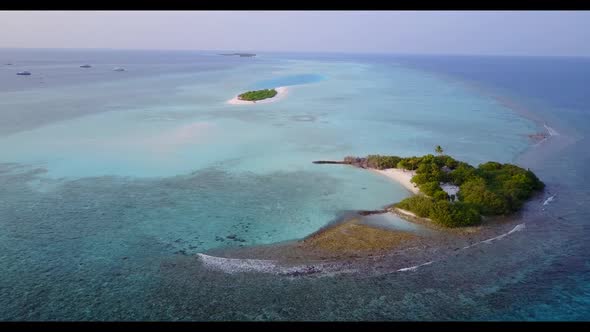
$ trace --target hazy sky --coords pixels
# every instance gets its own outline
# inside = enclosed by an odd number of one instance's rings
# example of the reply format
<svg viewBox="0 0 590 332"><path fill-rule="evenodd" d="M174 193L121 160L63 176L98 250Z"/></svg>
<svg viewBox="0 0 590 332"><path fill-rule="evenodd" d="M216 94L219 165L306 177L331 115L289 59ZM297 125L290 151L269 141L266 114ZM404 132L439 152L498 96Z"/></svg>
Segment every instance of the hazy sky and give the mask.
<svg viewBox="0 0 590 332"><path fill-rule="evenodd" d="M212 50L372 52L403 53L492 54L549 55L575 55L590 56L590 11L551 12L531 11L470 12L432 11L256 11L115 11L40 11L34 12L0 11L0 47L77 48L191 49Z"/></svg>

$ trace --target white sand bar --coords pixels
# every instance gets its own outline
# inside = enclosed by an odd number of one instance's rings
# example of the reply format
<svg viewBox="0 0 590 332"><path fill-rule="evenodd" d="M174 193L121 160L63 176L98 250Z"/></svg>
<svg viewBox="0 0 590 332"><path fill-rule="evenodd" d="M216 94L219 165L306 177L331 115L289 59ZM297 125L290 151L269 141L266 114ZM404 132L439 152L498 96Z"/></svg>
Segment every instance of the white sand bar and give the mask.
<svg viewBox="0 0 590 332"><path fill-rule="evenodd" d="M418 194L419 190L410 180L417 172L408 170L396 168L389 168L391 169L377 170L372 170L385 176L399 183L414 194Z"/></svg>
<svg viewBox="0 0 590 332"><path fill-rule="evenodd" d="M228 104L237 105L242 105L263 104L270 103L278 101L284 98L285 98L288 93L288 91L287 87L278 87L274 89L278 92L277 93L274 97L261 100L257 101L254 101L240 100L237 95L233 98L227 101Z"/></svg>

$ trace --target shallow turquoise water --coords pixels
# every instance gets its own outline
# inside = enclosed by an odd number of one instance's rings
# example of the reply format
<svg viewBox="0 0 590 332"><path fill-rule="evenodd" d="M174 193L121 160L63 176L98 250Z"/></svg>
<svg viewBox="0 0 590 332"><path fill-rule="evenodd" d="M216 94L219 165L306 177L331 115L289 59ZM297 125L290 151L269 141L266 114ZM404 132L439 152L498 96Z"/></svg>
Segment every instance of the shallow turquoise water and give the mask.
<svg viewBox="0 0 590 332"><path fill-rule="evenodd" d="M266 89L279 87L284 86L291 86L295 85L308 84L318 82L325 79L322 75L314 74L297 74L291 75L281 76L257 82L253 85L257 89Z"/></svg>
<svg viewBox="0 0 590 332"><path fill-rule="evenodd" d="M362 218L362 223L386 229L390 229L400 231L413 233L424 236L436 233L427 228L417 224L405 220L393 214L388 213L382 214L370 215Z"/></svg>
<svg viewBox="0 0 590 332"><path fill-rule="evenodd" d="M303 238L352 209L376 209L409 195L404 188L371 172L335 165L315 165L310 162L320 159L340 159L347 155L394 154L405 156L429 153L439 144L448 154L475 164L489 160L513 162L531 145L527 135L539 131L538 125L516 114L493 98L474 93L461 84L398 63L348 59L344 61L297 59L288 56L245 59L200 55L200 66L193 67L185 54L176 65L165 56L125 55L126 63L142 58L141 75L133 72L125 79L107 74L84 82L79 73L71 74L71 80L47 80L42 87L37 81L19 82L20 88L0 91L0 187L1 266L3 270L0 319L108 319L122 317L133 319L217 318L252 319L239 314L269 301L269 297L252 298L241 308L240 299L258 289L257 279L241 279L244 287L252 282L252 289L230 294L233 305L223 304L225 316L206 311L192 314L164 309L185 303L176 290L189 280L200 280L186 293L205 302L191 305L202 308L208 297L218 299L231 276L214 276L196 266L186 267L185 256L215 248L272 243ZM225 102L246 89L274 84L288 86L288 97L273 103L253 105L230 105ZM76 61L59 62L64 74L80 70ZM1 87L21 78L4 71L0 77ZM292 303L292 317L316 317ZM28 67L35 74L47 66L42 59ZM283 289L283 281L264 278L275 289ZM330 317L347 317L347 313L334 309ZM295 291L300 280L284 292ZM310 287L326 286L324 280ZM342 281L341 288L350 286L349 281ZM182 271L169 264L180 264ZM139 303L128 304L129 297Z"/></svg>
<svg viewBox="0 0 590 332"><path fill-rule="evenodd" d="M198 246L199 251L218 246L214 239L236 226L244 218L252 218L252 226L244 244L271 243L303 237L322 227L345 210L375 209L408 195L400 186L368 172L342 167L314 165L311 161L321 159L341 159L345 156L375 153L406 155L429 153L436 144L442 145L450 154L476 162L490 159L509 161L527 147L526 134L535 131L534 126L489 99L475 96L447 83L401 67L394 67L385 72L380 68L367 65L341 64L307 61L290 61L269 70L262 65L208 73L180 74L122 81L10 94L9 102L37 108L41 100L75 103L85 108L92 108L91 114L60 121L0 138L3 161L37 166L47 171L35 183L57 180L60 185L72 180L108 176L131 178L135 181L184 177L196 178L210 170L217 172L216 183L207 187L208 178L204 175L190 194L178 190L174 210L147 209L155 216L137 222L149 222L156 236L163 228L181 238L186 226L209 240ZM291 86L288 97L275 103L255 105L229 105L224 102L255 78L311 71L330 78L312 84ZM136 90L165 86L166 90L154 100L152 95L130 99L110 92L126 90L129 84ZM251 184L251 178L267 179L267 186ZM449 137L448 132L463 128L460 137ZM221 211L226 215L212 220L207 216ZM43 113L52 112L51 102L45 104ZM113 109L114 101L124 104Z"/></svg>

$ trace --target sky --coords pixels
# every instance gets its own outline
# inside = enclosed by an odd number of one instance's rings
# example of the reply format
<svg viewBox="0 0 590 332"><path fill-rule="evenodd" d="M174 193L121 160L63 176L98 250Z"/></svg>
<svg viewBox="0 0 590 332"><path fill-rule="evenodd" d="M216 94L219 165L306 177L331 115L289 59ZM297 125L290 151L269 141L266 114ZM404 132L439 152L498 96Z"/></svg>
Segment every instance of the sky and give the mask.
<svg viewBox="0 0 590 332"><path fill-rule="evenodd" d="M0 11L0 48L102 48L127 49L183 49L206 50L327 52L378 53L526 55L590 56L590 11L351 11Z"/></svg>

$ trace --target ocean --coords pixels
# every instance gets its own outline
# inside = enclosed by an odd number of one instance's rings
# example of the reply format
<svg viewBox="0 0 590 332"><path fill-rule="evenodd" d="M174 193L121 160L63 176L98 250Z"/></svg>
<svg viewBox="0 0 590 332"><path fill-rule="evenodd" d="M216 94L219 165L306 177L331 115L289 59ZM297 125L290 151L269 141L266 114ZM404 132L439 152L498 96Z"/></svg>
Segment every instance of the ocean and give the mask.
<svg viewBox="0 0 590 332"><path fill-rule="evenodd" d="M222 56L212 51L148 51L0 49L0 268L0 320L588 320L590 293L587 237L590 196L587 141L590 71L590 58L261 53L252 58ZM515 163L532 169L548 186L543 197L505 226L507 230L522 224L511 234L437 259L433 263L397 273L360 277L344 274L319 278L294 278L255 272L230 274L206 268L196 255L214 250L276 244L301 239L354 210L377 209L410 195L401 185L360 169L311 164L315 160L337 160L349 155L390 154L405 156L432 153L437 144L453 157L476 164L490 160ZM254 105L230 105L225 102L245 90L286 86L289 94L278 102ZM553 134L544 142L533 142L528 135L548 131ZM32 72L31 76L14 75L23 69Z"/></svg>

